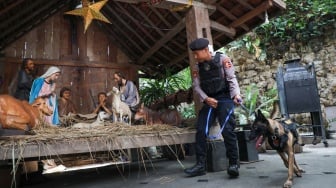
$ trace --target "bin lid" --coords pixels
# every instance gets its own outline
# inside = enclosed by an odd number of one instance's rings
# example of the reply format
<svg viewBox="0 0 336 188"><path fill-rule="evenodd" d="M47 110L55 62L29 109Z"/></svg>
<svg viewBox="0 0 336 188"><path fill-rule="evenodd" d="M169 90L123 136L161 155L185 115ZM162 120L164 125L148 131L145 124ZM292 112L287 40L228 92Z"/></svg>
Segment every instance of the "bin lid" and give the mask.
<svg viewBox="0 0 336 188"><path fill-rule="evenodd" d="M299 67L303 67L302 66L300 63L301 59L291 59L293 60L288 60L284 62L285 68L287 69L291 69Z"/></svg>

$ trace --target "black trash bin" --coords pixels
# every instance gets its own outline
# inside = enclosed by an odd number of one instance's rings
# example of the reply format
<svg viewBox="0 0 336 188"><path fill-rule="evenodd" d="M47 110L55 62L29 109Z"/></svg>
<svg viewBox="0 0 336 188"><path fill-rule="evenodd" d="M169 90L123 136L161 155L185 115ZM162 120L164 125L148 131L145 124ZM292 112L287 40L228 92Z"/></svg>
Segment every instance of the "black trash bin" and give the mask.
<svg viewBox="0 0 336 188"><path fill-rule="evenodd" d="M310 113L312 122L314 137L321 136L324 141L325 146L328 146L326 140L323 120L322 119L322 115L317 83L315 72L314 63L303 66L300 62L300 59L294 59L285 62L283 68L281 65L278 69L277 74L277 82L280 104L281 113L284 117L289 118L289 114L306 113Z"/></svg>

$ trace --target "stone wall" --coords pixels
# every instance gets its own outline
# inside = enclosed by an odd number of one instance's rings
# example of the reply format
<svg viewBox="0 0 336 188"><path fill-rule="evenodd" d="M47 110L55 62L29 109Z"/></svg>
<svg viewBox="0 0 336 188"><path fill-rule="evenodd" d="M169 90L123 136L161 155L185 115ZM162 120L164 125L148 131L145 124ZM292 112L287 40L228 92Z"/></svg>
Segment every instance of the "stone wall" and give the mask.
<svg viewBox="0 0 336 188"><path fill-rule="evenodd" d="M319 91L324 120L325 120L325 108L328 107L336 106L336 30L332 28L325 33L324 37L312 39L304 44L302 43L293 43L289 46L289 50L283 54L281 59L268 60L264 62L261 62L256 59L253 54L249 54L247 51L241 50L242 49L227 53L233 59L243 96L245 87L252 83L256 83L262 92L269 89L276 85L276 76L277 68L282 65L287 60L299 58L301 59L301 63L306 64L314 63L316 72ZM302 120L301 117L297 117Z"/></svg>

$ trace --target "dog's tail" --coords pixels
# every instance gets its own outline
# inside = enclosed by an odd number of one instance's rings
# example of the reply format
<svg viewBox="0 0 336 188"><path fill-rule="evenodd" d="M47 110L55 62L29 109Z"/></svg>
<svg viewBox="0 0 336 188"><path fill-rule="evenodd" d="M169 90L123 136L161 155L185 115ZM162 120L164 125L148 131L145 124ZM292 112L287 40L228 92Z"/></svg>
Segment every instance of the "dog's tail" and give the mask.
<svg viewBox="0 0 336 188"><path fill-rule="evenodd" d="M270 114L270 119L281 119L281 115L280 110L279 101L277 100L276 99L273 103L273 108L271 113Z"/></svg>

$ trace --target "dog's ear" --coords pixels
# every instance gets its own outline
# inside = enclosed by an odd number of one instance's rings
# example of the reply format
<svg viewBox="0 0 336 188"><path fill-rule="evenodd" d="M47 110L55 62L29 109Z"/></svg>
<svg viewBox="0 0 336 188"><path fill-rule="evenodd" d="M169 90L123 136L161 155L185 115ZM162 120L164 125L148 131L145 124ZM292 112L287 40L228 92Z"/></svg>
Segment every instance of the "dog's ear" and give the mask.
<svg viewBox="0 0 336 188"><path fill-rule="evenodd" d="M261 115L261 111L258 109L259 110L255 111L255 116L256 118L260 118L262 114Z"/></svg>
<svg viewBox="0 0 336 188"><path fill-rule="evenodd" d="M267 120L267 119L263 114L259 108L257 113L258 115L257 114L258 118L258 119L263 120Z"/></svg>
<svg viewBox="0 0 336 188"><path fill-rule="evenodd" d="M253 114L255 118L256 120L258 116L258 112L256 111L254 111Z"/></svg>

